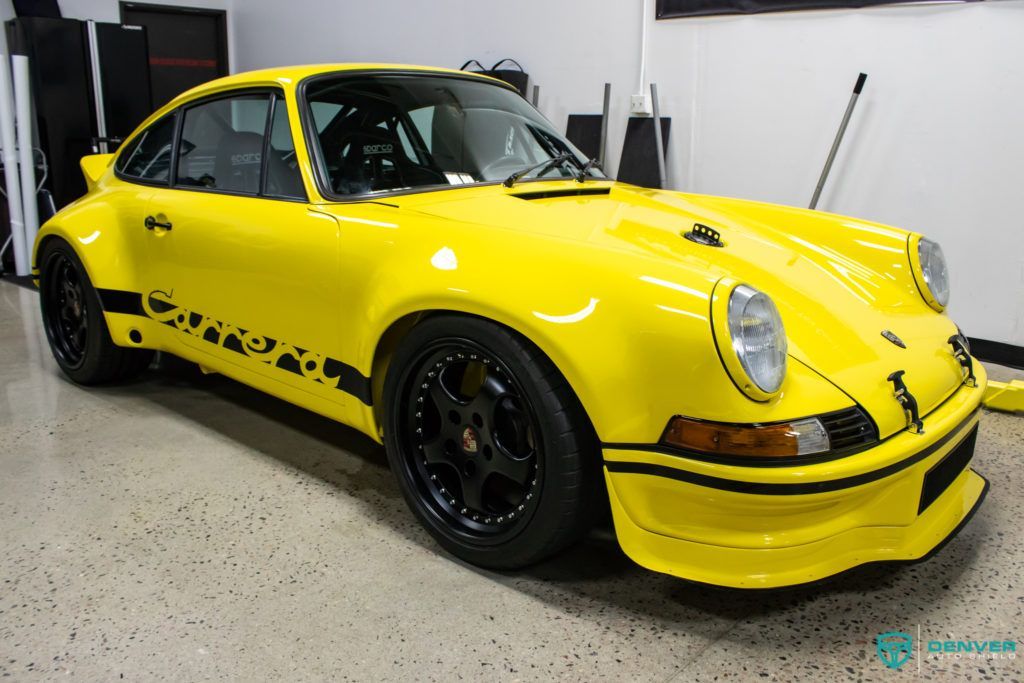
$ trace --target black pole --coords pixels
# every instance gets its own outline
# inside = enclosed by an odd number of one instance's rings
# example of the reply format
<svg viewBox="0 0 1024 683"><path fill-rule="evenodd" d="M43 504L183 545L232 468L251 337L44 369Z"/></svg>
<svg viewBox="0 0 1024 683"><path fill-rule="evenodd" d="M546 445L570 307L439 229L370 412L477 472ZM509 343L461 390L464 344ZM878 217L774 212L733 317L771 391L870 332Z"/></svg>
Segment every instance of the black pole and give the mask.
<svg viewBox="0 0 1024 683"><path fill-rule="evenodd" d="M598 160L601 165L602 169L605 168L608 124L610 113L611 83L604 83L604 95L603 110L601 124L601 133Z"/></svg>
<svg viewBox="0 0 1024 683"><path fill-rule="evenodd" d="M657 160L658 164L659 182L659 188L664 189L666 185L665 153L662 132L658 93L656 84L652 82L650 86L652 98L652 111L653 117Z"/></svg>

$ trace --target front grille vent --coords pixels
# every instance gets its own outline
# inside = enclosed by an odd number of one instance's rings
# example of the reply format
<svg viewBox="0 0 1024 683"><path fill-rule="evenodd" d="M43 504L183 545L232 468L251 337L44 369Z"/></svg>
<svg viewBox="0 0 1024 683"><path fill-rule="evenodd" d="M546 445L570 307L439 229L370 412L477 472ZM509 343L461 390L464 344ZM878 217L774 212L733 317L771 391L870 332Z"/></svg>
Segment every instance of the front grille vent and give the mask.
<svg viewBox="0 0 1024 683"><path fill-rule="evenodd" d="M820 416L820 420L828 433L832 451L841 451L850 450L876 442L878 438L878 433L871 419L858 406Z"/></svg>

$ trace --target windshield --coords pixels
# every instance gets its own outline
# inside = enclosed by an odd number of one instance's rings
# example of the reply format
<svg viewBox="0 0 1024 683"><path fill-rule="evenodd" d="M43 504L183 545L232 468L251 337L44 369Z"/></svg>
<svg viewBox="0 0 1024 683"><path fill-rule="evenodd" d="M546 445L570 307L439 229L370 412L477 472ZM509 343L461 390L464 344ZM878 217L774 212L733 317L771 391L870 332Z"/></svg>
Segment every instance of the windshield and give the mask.
<svg viewBox="0 0 1024 683"><path fill-rule="evenodd" d="M477 80L439 76L386 74L341 76L311 82L306 91L307 106L315 130L322 175L334 195L356 195L421 188L504 181L514 174L536 166L521 178L576 178L587 159L524 99L507 88ZM568 162L545 166L543 162L568 154ZM604 175L594 167L587 173L603 179Z"/></svg>

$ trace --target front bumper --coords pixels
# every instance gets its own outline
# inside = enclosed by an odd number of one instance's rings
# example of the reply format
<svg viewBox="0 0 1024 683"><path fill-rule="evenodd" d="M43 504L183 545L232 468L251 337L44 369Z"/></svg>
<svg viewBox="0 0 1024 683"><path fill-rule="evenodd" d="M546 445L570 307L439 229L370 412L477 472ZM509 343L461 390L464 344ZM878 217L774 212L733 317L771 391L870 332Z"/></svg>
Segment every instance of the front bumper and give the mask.
<svg viewBox="0 0 1024 683"><path fill-rule="evenodd" d="M867 451L823 463L793 467L746 467L702 462L663 452L605 448L605 473L617 537L626 555L649 569L704 583L741 588L774 588L817 581L868 562L923 561L959 531L982 502L989 483L969 467L986 379L981 375L976 388L964 386L926 417L924 434L901 432Z"/></svg>

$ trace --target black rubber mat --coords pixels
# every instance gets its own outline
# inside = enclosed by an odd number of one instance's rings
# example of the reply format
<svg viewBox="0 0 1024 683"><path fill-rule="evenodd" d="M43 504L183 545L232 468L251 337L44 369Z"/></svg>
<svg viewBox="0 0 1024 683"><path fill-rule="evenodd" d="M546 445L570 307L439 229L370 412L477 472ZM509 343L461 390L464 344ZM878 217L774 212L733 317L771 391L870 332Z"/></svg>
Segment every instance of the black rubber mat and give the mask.
<svg viewBox="0 0 1024 683"><path fill-rule="evenodd" d="M645 187L655 188L659 187L658 166L655 154L656 143L655 138L654 119L649 117L630 117L628 124L618 171L618 180ZM671 118L661 117L663 153L667 153L671 123Z"/></svg>

